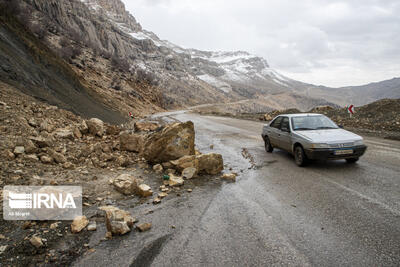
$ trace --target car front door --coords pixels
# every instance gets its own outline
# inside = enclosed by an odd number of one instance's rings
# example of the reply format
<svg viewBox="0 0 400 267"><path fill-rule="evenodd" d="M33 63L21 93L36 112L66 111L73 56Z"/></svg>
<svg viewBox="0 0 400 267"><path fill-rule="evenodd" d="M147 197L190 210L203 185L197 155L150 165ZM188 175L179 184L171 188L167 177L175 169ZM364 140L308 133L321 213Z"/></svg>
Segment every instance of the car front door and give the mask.
<svg viewBox="0 0 400 267"><path fill-rule="evenodd" d="M280 125L280 129L278 137L279 141L279 147L288 151L291 152L292 141L291 140L291 133L289 123L289 118L287 117L283 117Z"/></svg>

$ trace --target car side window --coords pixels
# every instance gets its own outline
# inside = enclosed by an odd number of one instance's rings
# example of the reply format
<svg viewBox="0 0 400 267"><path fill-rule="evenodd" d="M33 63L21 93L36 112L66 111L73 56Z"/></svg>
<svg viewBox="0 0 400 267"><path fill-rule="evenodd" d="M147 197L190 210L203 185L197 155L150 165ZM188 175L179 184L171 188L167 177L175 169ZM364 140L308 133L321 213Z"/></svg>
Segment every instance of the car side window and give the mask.
<svg viewBox="0 0 400 267"><path fill-rule="evenodd" d="M281 124L280 130L281 129L283 131L288 132L290 128L289 125L289 118L287 117L283 117Z"/></svg>
<svg viewBox="0 0 400 267"><path fill-rule="evenodd" d="M280 129L280 125L282 120L282 117L279 117L277 118L272 122L270 126L274 128Z"/></svg>

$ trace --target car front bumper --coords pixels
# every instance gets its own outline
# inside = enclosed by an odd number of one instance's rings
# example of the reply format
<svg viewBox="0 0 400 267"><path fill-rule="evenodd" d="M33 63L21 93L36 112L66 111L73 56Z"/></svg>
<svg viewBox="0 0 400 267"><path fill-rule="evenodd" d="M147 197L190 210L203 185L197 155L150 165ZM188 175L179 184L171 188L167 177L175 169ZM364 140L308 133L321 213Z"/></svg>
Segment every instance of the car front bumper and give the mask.
<svg viewBox="0 0 400 267"><path fill-rule="evenodd" d="M361 157L365 152L368 146L364 145L360 145L362 146L357 146L346 148L337 149L339 148L310 149L305 149L305 153L308 159L323 160L332 160L339 159L356 158ZM342 150L352 150L353 152L349 154L336 154L337 152L335 151L340 151Z"/></svg>

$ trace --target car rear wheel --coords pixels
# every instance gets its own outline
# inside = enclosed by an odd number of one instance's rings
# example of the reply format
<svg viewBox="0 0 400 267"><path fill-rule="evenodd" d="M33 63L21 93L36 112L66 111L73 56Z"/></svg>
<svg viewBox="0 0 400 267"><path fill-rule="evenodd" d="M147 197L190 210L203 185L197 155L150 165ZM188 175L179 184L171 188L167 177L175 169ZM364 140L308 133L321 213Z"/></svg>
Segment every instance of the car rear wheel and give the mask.
<svg viewBox="0 0 400 267"><path fill-rule="evenodd" d="M359 159L360 158L348 158L350 159L346 159L346 162L350 164L357 162Z"/></svg>
<svg viewBox="0 0 400 267"><path fill-rule="evenodd" d="M271 153L273 150L273 148L268 137L266 136L264 139L265 144L265 148L266 152Z"/></svg>
<svg viewBox="0 0 400 267"><path fill-rule="evenodd" d="M303 149L300 145L299 145L295 147L295 152L294 154L295 162L298 166L302 167L306 165L307 163L307 159Z"/></svg>

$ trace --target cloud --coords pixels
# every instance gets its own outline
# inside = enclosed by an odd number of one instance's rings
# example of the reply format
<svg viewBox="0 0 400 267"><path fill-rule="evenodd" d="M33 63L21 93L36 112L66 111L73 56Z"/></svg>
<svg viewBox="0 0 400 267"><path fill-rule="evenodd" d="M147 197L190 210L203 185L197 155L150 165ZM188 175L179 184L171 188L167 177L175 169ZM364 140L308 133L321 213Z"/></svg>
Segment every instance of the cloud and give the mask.
<svg viewBox="0 0 400 267"><path fill-rule="evenodd" d="M127 8L146 29L155 32L159 37L183 46L206 50L244 50L265 57L272 67L279 70L288 76L307 82L335 86L360 84L400 76L400 15L400 2L396 0L377 1L373 0L349 0L345 1L319 0L294 1L290 0L252 0L246 1L232 0L228 1L222 0L123 0Z"/></svg>

